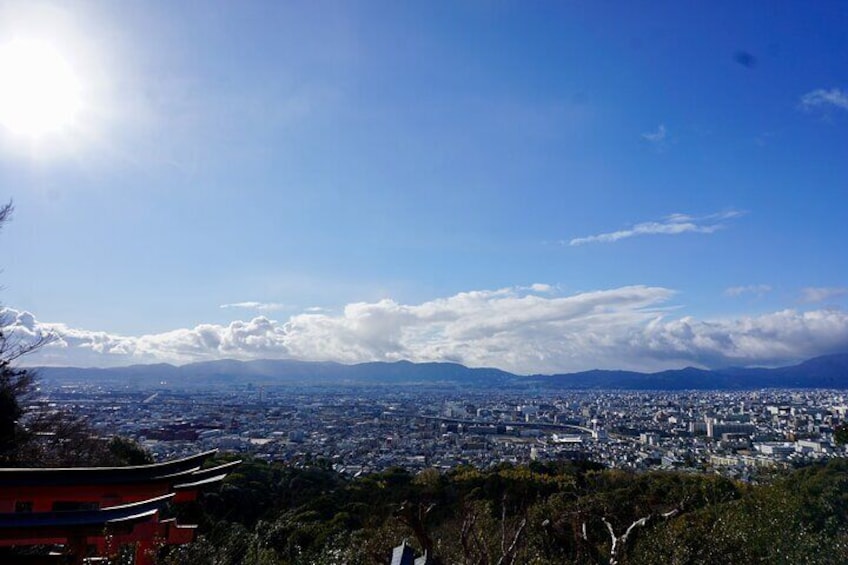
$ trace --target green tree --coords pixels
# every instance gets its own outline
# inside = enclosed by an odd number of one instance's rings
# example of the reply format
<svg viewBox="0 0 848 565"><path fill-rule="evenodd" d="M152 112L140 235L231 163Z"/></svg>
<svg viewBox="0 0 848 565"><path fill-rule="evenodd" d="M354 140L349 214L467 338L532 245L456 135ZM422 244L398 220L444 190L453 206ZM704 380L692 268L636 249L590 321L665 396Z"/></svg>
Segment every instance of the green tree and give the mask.
<svg viewBox="0 0 848 565"><path fill-rule="evenodd" d="M31 390L31 377L24 371L13 369L7 361L0 361L0 464L7 466L16 463L18 447L23 440L23 431L19 423L24 411L21 405L20 399ZM5 342L5 336L0 329L0 343Z"/></svg>
<svg viewBox="0 0 848 565"><path fill-rule="evenodd" d="M8 317L0 314L0 465L13 466L20 462L22 448L32 437L20 423L28 404L32 399L35 389L34 375L28 370L15 366L18 359L42 346L53 338L49 336L43 336L28 340L20 339L5 329L9 323ZM10 202L0 207L0 230L11 220L14 205Z"/></svg>
<svg viewBox="0 0 848 565"><path fill-rule="evenodd" d="M837 444L844 445L848 444L848 423L843 423L835 427L833 435L834 436L834 440Z"/></svg>
<svg viewBox="0 0 848 565"><path fill-rule="evenodd" d="M107 443L107 449L110 456L114 459L113 464L134 466L154 463L153 456L134 440L119 436L115 436Z"/></svg>

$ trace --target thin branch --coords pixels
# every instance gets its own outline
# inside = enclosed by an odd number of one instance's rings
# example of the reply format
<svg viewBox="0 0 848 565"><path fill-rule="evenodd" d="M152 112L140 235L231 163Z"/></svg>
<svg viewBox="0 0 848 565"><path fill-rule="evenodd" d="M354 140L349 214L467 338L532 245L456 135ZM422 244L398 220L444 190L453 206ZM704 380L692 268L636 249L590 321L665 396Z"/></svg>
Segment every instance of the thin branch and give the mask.
<svg viewBox="0 0 848 565"><path fill-rule="evenodd" d="M472 513L464 518L461 528L460 535L460 540L467 563L472 560L472 549L470 545L469 535L476 522L477 517L477 513Z"/></svg>
<svg viewBox="0 0 848 565"><path fill-rule="evenodd" d="M0 229L6 222L11 220L11 215L14 209L12 201L10 201L4 205L0 206Z"/></svg>
<svg viewBox="0 0 848 565"><path fill-rule="evenodd" d="M501 508L501 531L500 550L502 555L506 554L505 553L506 547L506 494L504 494L502 499Z"/></svg>
<svg viewBox="0 0 848 565"><path fill-rule="evenodd" d="M497 565L502 565L505 563L505 559L509 558L509 563L512 564L515 562L515 554L518 544L521 539L527 523L527 519L523 518L516 531L511 543L505 552L502 552L502 557L498 560Z"/></svg>

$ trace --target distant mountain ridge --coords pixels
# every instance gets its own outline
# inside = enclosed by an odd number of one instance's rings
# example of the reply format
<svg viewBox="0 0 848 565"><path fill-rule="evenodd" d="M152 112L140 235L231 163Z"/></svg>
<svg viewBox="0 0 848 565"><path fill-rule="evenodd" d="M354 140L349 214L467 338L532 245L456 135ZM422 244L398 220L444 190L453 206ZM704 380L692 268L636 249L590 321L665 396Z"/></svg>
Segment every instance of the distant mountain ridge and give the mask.
<svg viewBox="0 0 848 565"><path fill-rule="evenodd" d="M812 358L797 365L777 368L734 368L708 370L691 367L652 373L616 370L594 370L564 374L523 376L492 368L470 368L459 364L442 362L414 363L408 361L376 362L348 365L332 362L316 362L289 360L266 360L240 361L231 359L201 362L178 366L167 364L137 365L113 368L36 367L40 380L53 384L72 383L119 383L140 386L166 386L174 388L192 388L248 385L333 386L408 386L412 385L573 389L684 390L688 389L721 390L771 388L821 388L848 389L848 352Z"/></svg>

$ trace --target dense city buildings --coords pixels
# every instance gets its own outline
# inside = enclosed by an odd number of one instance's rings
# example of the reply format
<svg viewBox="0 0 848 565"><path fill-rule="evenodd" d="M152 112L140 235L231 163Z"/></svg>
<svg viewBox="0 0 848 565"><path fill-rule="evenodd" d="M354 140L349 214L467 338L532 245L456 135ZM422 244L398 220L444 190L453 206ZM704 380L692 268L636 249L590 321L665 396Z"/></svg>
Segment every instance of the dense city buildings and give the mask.
<svg viewBox="0 0 848 565"><path fill-rule="evenodd" d="M290 387L244 386L203 390L143 389L78 383L44 388L50 405L84 418L97 430L137 439L160 460L215 449L298 464L323 460L342 473L355 475L399 466L413 471L430 467L446 469L465 464L484 468L504 462L525 463L532 460L587 459L615 468L642 470L662 468L715 472L749 481L772 468L846 455L845 447L834 443L833 428L848 421L848 392L839 390L779 390L691 392L568 391L563 393L427 387Z"/></svg>

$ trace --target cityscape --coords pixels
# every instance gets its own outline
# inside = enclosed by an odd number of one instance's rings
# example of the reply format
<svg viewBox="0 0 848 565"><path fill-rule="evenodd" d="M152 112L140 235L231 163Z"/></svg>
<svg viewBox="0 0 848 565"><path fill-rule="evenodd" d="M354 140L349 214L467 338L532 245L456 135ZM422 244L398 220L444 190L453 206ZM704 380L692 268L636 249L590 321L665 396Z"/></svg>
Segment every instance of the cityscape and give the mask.
<svg viewBox="0 0 848 565"><path fill-rule="evenodd" d="M468 390L433 387L285 387L253 386L191 390L165 387L150 389L79 383L42 389L49 407L83 419L95 430L135 439L158 459L180 457L211 449L296 465L322 461L350 477L400 467L413 472L432 467L445 471L465 464L484 469L506 462L515 464L562 459L589 460L613 469L643 470L658 469L711 472L747 481L774 470L846 455L845 447L834 442L834 429L848 421L848 392L840 390L685 391L681 392L576 391L531 394L520 390Z"/></svg>

